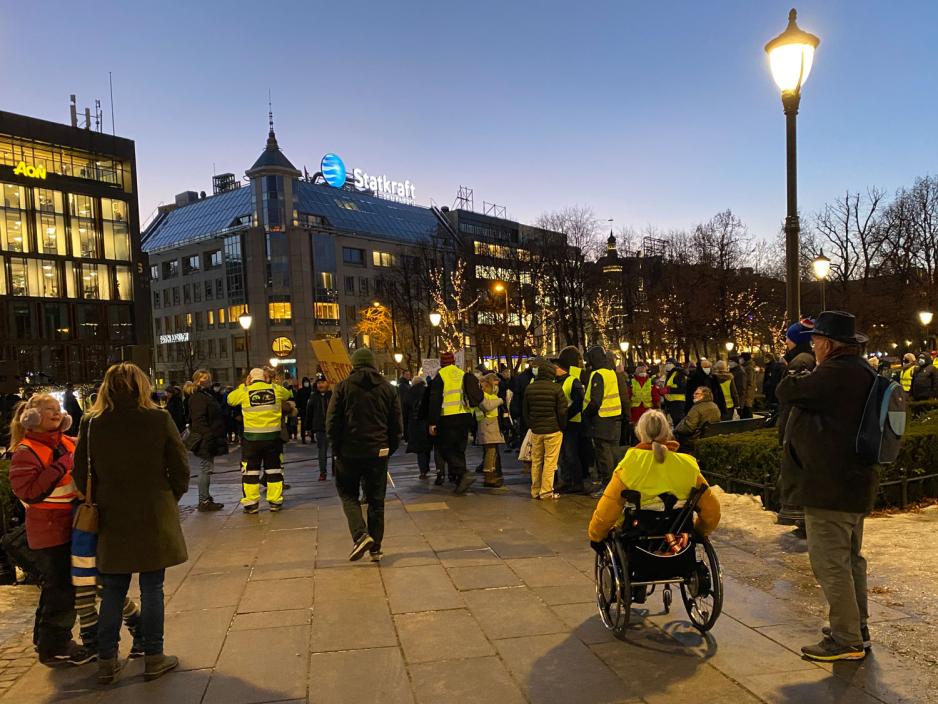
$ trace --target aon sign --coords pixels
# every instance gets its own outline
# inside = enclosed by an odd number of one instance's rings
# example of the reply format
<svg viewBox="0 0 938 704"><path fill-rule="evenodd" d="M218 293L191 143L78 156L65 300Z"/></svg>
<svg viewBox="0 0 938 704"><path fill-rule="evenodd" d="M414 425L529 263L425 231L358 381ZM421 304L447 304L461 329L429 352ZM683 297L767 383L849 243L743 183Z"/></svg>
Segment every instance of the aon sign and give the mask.
<svg viewBox="0 0 938 704"><path fill-rule="evenodd" d="M14 170L14 175L23 175L32 178L37 178L42 180L46 180L47 172L45 166L38 166L28 165L25 161L20 161Z"/></svg>

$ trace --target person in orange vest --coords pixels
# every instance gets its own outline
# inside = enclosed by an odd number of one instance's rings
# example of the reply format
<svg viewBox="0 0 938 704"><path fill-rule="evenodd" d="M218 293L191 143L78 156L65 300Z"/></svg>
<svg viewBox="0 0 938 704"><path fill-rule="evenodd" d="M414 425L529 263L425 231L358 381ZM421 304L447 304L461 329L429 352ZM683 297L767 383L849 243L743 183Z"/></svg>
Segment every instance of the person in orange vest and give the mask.
<svg viewBox="0 0 938 704"><path fill-rule="evenodd" d="M631 421L633 425L638 422L644 412L658 406L660 402L660 392L649 375L647 365L640 361L636 367L636 372L631 383Z"/></svg>
<svg viewBox="0 0 938 704"><path fill-rule="evenodd" d="M16 407L10 428L12 455L9 475L12 491L26 507L26 536L41 576L41 590L34 628L34 641L41 663L48 666L65 663L79 665L94 660L95 653L80 646L72 640L71 633L76 619L75 592L71 576L71 542L73 507L79 495L72 478L75 440L64 433L71 427L72 418L63 412L57 399L49 394L37 394Z"/></svg>

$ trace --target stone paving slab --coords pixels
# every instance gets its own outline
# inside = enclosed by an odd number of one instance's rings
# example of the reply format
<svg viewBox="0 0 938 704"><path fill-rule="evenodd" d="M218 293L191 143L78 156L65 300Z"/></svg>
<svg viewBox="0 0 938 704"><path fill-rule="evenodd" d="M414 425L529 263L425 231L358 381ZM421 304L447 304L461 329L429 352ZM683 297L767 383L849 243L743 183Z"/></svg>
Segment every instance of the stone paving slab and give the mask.
<svg viewBox="0 0 938 704"><path fill-rule="evenodd" d="M394 619L406 662L416 663L446 660L459 660L467 658L495 655L495 650L468 610L456 610L423 612L397 615Z"/></svg>
<svg viewBox="0 0 938 704"><path fill-rule="evenodd" d="M312 653L309 663L309 703L314 704L412 704L414 699L406 668L399 647L386 647L363 650L349 650L340 652Z"/></svg>
<svg viewBox="0 0 938 704"><path fill-rule="evenodd" d="M441 702L458 702L462 704L522 704L527 701L516 683L506 669L505 665L497 656L463 660L457 663L449 662L437 662L414 665L410 668L417 702L421 704L437 704Z"/></svg>

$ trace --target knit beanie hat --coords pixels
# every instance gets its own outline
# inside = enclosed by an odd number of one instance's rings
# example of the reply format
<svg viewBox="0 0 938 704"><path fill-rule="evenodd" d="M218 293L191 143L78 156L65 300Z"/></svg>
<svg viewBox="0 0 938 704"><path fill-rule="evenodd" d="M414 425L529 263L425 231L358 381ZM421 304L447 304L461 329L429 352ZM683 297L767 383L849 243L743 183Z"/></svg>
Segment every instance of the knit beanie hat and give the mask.
<svg viewBox="0 0 938 704"><path fill-rule="evenodd" d="M786 332L786 338L792 341L796 346L810 343L811 339L811 334L814 328L814 321L810 318L804 318L790 326Z"/></svg>
<svg viewBox="0 0 938 704"><path fill-rule="evenodd" d="M371 350L363 347L358 349L352 354L351 359L352 364L354 368L365 367L369 367L376 368L375 356Z"/></svg>
<svg viewBox="0 0 938 704"><path fill-rule="evenodd" d="M575 366L582 366L580 351L574 346L568 346L561 350L558 361L560 367L567 370Z"/></svg>
<svg viewBox="0 0 938 704"><path fill-rule="evenodd" d="M446 366L455 364L455 357L454 353L450 351L440 353L440 362L441 366Z"/></svg>
<svg viewBox="0 0 938 704"><path fill-rule="evenodd" d="M264 369L258 367L252 369L249 376L249 381L252 383L256 381L265 381L266 377L266 373Z"/></svg>

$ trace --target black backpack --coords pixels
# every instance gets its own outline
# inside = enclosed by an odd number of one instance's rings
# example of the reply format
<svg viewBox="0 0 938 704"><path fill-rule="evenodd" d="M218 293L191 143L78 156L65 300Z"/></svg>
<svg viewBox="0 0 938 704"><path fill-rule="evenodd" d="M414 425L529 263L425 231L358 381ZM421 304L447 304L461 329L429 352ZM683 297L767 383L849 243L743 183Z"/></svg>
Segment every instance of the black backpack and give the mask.
<svg viewBox="0 0 938 704"><path fill-rule="evenodd" d="M861 419L856 441L856 453L865 464L890 464L897 459L906 425L907 415L907 397L899 383L875 373L871 368L874 378Z"/></svg>

